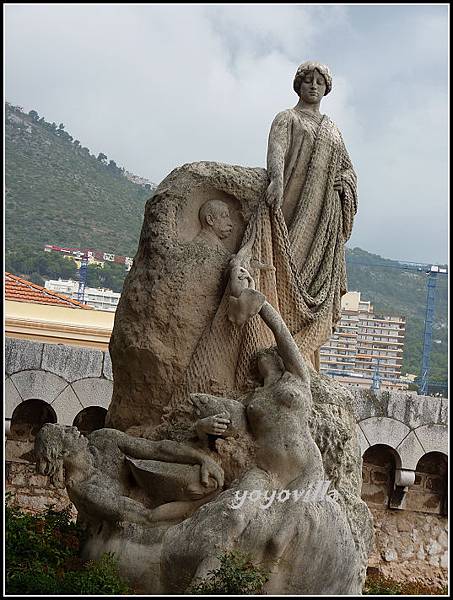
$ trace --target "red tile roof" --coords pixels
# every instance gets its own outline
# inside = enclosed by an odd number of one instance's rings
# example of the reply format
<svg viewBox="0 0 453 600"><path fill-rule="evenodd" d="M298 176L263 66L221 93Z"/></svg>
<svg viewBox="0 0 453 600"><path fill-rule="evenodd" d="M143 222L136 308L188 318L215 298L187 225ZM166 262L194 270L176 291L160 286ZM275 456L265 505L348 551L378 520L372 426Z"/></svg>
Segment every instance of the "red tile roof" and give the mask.
<svg viewBox="0 0 453 600"><path fill-rule="evenodd" d="M69 297L47 289L5 271L5 300L42 304L46 304L60 306L64 306L68 308L73 308L92 309L92 307L83 304Z"/></svg>

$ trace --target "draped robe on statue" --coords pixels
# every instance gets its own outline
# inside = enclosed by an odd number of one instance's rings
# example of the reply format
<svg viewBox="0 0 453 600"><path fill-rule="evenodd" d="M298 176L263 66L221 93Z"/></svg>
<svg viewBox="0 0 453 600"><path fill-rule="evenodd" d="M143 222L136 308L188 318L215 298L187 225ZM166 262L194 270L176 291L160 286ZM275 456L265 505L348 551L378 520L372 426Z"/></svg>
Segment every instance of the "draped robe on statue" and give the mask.
<svg viewBox="0 0 453 600"><path fill-rule="evenodd" d="M275 117L270 134L270 153L278 149L274 159L283 161L284 195L282 208L269 207L263 199L249 221L243 237L242 248L250 246L252 258L275 268L251 270L257 288L280 313L305 357L310 359L315 351L329 339L341 313L341 297L347 290L344 243L350 238L354 216L357 210L356 176L339 131L333 122L325 115L314 115L307 111L294 108L281 112ZM164 418L173 420L177 413L190 411L187 401L190 392L207 392L223 394L250 389L253 384L250 378L251 361L256 350L273 345L275 341L270 331L258 316L254 316L242 327L235 326L228 319L230 288L228 284L212 323L205 330L192 356L181 385L175 390ZM334 180L340 177L343 187L341 194L334 190Z"/></svg>

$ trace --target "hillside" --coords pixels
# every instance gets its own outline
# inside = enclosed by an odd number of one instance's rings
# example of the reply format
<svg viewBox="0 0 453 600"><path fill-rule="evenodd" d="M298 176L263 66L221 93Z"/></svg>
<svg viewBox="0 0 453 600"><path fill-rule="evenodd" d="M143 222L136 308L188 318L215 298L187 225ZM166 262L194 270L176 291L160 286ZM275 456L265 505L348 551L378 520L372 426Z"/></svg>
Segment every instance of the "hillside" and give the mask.
<svg viewBox="0 0 453 600"><path fill-rule="evenodd" d="M92 247L122 255L134 256L138 243L145 203L152 193L150 186L139 185L129 180L130 175L101 153L96 157L65 131L63 124L48 123L33 110L27 116L19 108L6 104L5 140L6 200L5 206L6 244L7 252L22 246L41 249L45 243L81 248Z"/></svg>
<svg viewBox="0 0 453 600"><path fill-rule="evenodd" d="M45 243L82 248L87 247L133 257L136 251L142 223L145 202L152 193L152 188L141 178L126 172L103 154L96 157L65 131L63 124L48 123L33 110L27 115L17 108L7 104L5 136L6 140L6 269L40 283L46 278L54 278L66 268L67 260L41 252ZM406 315L407 326L403 373L419 374L420 370L425 312L426 307L427 277L423 272L399 269L401 263L355 248L346 251L349 286L350 291L361 291L363 300L371 300L376 312L394 315ZM448 334L447 311L447 277L438 277L431 363L431 380L445 381L447 377L447 346ZM110 269L90 268L88 285L104 285L120 292L125 271L113 264Z"/></svg>
<svg viewBox="0 0 453 600"><path fill-rule="evenodd" d="M401 270L401 263L372 254L358 248L346 251L349 290L361 291L363 299L371 301L377 313L406 316L406 338L403 368L404 373L420 374L427 290L427 275L423 271ZM436 295L432 350L431 355L431 381L446 381L448 372L447 355L448 341L448 282L446 276L438 276Z"/></svg>

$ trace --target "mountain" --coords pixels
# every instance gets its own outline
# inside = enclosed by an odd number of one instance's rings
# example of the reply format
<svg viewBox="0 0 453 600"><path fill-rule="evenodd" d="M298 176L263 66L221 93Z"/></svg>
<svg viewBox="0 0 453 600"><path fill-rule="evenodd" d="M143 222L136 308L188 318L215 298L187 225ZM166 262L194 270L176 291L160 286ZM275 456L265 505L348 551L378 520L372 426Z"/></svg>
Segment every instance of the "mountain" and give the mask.
<svg viewBox="0 0 453 600"><path fill-rule="evenodd" d="M6 251L22 246L41 249L45 243L78 248L91 247L120 255L135 256L143 217L145 203L152 193L151 184L140 185L131 180L131 175L102 153L96 157L65 131L63 124L47 123L35 110L26 115L22 110L6 103L5 143L6 201L5 205Z"/></svg>
<svg viewBox="0 0 453 600"><path fill-rule="evenodd" d="M45 243L78 248L86 247L133 257L137 248L146 200L152 195L154 185L120 168L102 152L96 157L65 131L63 124L48 123L33 110L27 115L19 108L7 104L5 133L6 203L5 211L6 231L6 269L42 284L45 277L54 278L63 267L67 269L67 260L42 252ZM371 301L376 312L392 315L405 315L407 326L403 373L420 374L427 287L427 277L423 270L403 269L399 261L386 259L358 248L346 250L349 290L361 292L363 299ZM445 381L448 375L447 364L448 325L447 318L447 276L438 276L431 362L431 380ZM119 265L112 265L109 272L91 267L91 285L106 285L120 291L125 272Z"/></svg>

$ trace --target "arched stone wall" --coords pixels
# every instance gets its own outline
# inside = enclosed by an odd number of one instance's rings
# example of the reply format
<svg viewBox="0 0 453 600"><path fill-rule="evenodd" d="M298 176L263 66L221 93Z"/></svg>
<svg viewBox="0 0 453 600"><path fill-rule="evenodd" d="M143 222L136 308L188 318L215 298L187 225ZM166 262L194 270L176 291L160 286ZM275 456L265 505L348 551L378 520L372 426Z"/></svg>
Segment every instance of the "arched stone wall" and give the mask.
<svg viewBox="0 0 453 600"><path fill-rule="evenodd" d="M20 339L6 338L6 348L5 415L6 421L11 420L14 410L23 402L31 398L41 400L49 404L56 413L58 423L72 425L75 418L83 409L92 406L107 409L110 403L113 387L111 363L109 353L89 348L74 347L58 344L43 344Z"/></svg>

